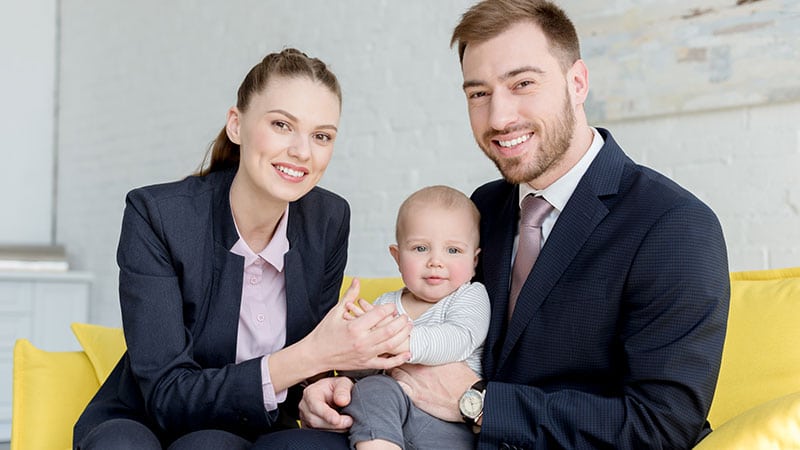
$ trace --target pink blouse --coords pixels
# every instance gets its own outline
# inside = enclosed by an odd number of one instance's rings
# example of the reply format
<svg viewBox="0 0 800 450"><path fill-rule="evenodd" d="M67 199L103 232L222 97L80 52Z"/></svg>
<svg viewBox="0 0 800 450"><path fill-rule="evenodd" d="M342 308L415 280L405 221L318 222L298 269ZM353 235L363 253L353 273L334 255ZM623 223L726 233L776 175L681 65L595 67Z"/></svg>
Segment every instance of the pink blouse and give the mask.
<svg viewBox="0 0 800 450"><path fill-rule="evenodd" d="M270 376L269 367L269 355L285 347L286 335L286 300L284 268L284 255L289 249L289 242L287 236L288 206L276 228L274 235L266 247L258 254L254 253L241 237L237 226L238 240L230 250L232 253L245 257L244 266L242 294L237 336L236 363L260 357L261 361L263 401L266 411L275 410L286 398L287 390L275 392Z"/></svg>

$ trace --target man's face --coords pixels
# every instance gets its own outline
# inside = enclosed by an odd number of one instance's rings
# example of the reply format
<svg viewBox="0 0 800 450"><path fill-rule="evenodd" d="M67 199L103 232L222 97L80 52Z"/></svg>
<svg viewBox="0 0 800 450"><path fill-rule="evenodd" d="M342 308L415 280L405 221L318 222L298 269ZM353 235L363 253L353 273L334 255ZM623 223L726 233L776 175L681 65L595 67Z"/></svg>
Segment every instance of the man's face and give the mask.
<svg viewBox="0 0 800 450"><path fill-rule="evenodd" d="M539 27L530 22L519 22L491 40L467 45L462 62L464 89L467 98L470 121L475 139L483 151L496 165L506 180L514 184L528 183L540 189L546 187L566 172L574 162L565 163L564 159L570 149L576 121L566 76L556 58L550 51L546 38Z"/></svg>

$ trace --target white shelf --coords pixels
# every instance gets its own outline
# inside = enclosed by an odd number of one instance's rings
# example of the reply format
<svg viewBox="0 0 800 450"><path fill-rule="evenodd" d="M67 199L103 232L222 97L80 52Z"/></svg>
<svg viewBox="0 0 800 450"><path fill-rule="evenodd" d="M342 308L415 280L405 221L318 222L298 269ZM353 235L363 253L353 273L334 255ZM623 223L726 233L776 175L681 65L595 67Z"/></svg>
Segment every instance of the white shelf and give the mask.
<svg viewBox="0 0 800 450"><path fill-rule="evenodd" d="M92 278L91 273L70 271L62 272L41 272L1 271L0 276L0 442L9 440L10 434L12 395L13 347L17 339L28 338L35 346L48 351L63 351L80 350L79 346L70 329L71 322L86 322L88 318L89 295Z"/></svg>

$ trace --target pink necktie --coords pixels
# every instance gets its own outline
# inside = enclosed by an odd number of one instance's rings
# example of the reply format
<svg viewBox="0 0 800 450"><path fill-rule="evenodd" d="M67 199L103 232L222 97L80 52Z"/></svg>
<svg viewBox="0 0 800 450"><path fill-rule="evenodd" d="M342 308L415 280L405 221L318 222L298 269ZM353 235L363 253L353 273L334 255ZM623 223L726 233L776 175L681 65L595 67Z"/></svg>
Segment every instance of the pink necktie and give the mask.
<svg viewBox="0 0 800 450"><path fill-rule="evenodd" d="M543 198L529 194L521 203L521 217L519 229L519 238L518 247L512 271L512 279L509 299L508 316L510 321L519 294L538 256L541 247L542 235L541 225L544 219L554 207Z"/></svg>

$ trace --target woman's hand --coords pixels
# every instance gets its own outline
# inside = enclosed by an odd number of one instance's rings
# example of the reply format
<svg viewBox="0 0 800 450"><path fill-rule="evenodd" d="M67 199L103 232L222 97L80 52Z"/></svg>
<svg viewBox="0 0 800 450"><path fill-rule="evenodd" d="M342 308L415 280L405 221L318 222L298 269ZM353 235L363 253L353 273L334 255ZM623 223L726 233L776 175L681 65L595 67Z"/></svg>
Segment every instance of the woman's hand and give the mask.
<svg viewBox="0 0 800 450"><path fill-rule="evenodd" d="M345 320L352 320L362 316L376 307L374 305L362 298L357 298L356 300L345 302L345 312L343 316ZM399 345L387 353L394 355L410 352L410 339L404 339ZM395 318L393 316L387 316L375 326L379 328L383 326Z"/></svg>
<svg viewBox="0 0 800 450"><path fill-rule="evenodd" d="M409 338L412 324L405 315L397 315L394 305L380 305L352 320L346 320L344 316L348 303L353 303L358 296L359 288L359 280L355 279L340 302L328 312L321 322L302 340L269 356L269 368L271 380L276 393L316 374L332 370L388 369L399 366L410 359L410 351L390 354Z"/></svg>
<svg viewBox="0 0 800 450"><path fill-rule="evenodd" d="M412 324L405 315L397 315L394 305L379 305L370 308L358 317L348 320L343 317L359 296L359 280L355 278L340 302L331 310L314 330L304 339L309 345L309 350L317 355L320 360L328 362L323 370L333 369L344 370L373 369L387 369L398 366L410 359L410 353L404 352L394 355L388 354L409 338Z"/></svg>
<svg viewBox="0 0 800 450"><path fill-rule="evenodd" d="M353 383L348 377L336 377L334 378L325 378L314 383L305 388L302 399L299 405L299 413L301 421L303 427L340 432L347 431L354 421L350 416L340 414L337 409L346 406L350 403Z"/></svg>

